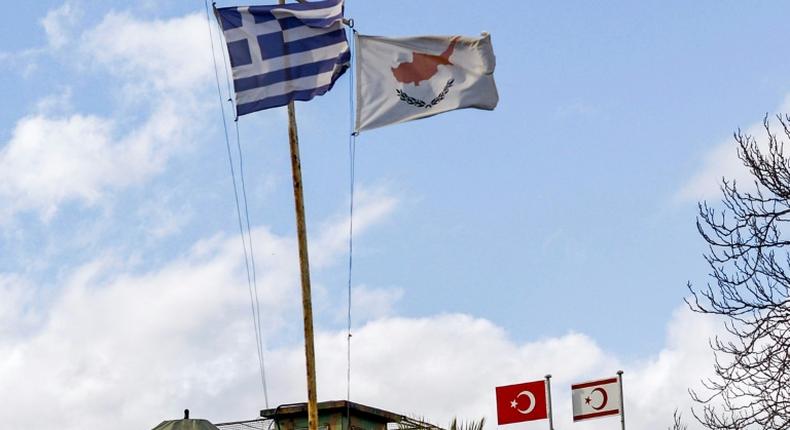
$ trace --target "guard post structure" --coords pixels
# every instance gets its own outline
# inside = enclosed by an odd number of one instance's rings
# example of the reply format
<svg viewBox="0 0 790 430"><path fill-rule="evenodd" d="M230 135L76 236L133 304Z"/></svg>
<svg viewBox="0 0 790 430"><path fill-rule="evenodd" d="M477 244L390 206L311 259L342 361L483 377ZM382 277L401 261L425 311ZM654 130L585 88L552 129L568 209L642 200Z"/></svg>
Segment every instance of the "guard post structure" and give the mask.
<svg viewBox="0 0 790 430"><path fill-rule="evenodd" d="M317 403L318 415L317 430L387 430L387 423L399 423L412 420L402 415L344 400L336 400ZM280 430L304 430L308 428L308 408L307 403L296 403L294 404L281 405L276 408L268 409L260 411L260 416L274 421L273 429Z"/></svg>

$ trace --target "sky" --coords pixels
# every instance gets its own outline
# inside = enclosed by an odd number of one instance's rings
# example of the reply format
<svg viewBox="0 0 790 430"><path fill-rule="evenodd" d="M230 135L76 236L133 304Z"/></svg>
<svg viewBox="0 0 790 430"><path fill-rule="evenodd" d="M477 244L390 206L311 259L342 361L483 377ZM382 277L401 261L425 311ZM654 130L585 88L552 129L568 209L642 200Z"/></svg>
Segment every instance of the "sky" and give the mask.
<svg viewBox="0 0 790 430"><path fill-rule="evenodd" d="M690 418L688 390L713 371L707 339L721 332L721 322L689 312L684 302L687 282L705 286L704 246L694 227L698 200L718 201L721 177L750 181L736 160L732 132L739 128L758 135L763 115L790 110L790 64L781 32L790 6L782 2L540 2L507 0L488 4L445 0L393 2L346 0L346 11L360 33L393 36L491 33L497 60L495 76L501 100L495 111L464 110L362 133L356 141L353 277L351 400L445 424L454 416L471 419L483 416L495 427L494 387L538 379L551 372L556 428L605 429L619 425L614 418L571 424L569 385L623 372L628 426L664 429L676 408ZM0 422L10 429L149 428L189 407L194 415L218 422L255 418L264 406L247 283L220 107L228 94L218 97L203 1L18 1L0 29L0 402ZM270 406L305 400L305 384L298 268L285 110L275 109L242 117L239 126L257 275ZM349 79L346 74L328 94L297 106L313 282L319 401L346 397L346 311L348 273L349 135ZM545 423L510 425L515 430L545 428ZM221 46L213 21L214 47Z"/></svg>

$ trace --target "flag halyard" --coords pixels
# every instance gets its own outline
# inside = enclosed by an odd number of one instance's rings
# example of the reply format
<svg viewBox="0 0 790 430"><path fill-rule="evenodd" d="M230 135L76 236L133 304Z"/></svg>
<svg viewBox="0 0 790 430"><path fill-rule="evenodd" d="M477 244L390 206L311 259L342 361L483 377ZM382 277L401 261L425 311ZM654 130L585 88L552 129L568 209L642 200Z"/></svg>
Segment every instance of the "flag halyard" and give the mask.
<svg viewBox="0 0 790 430"><path fill-rule="evenodd" d="M293 100L307 101L330 90L336 81L349 67L351 54L343 25L343 0L325 0L316 2L269 6L251 6L219 8L216 13L224 35L231 65L236 97L237 116L265 109L286 105Z"/></svg>

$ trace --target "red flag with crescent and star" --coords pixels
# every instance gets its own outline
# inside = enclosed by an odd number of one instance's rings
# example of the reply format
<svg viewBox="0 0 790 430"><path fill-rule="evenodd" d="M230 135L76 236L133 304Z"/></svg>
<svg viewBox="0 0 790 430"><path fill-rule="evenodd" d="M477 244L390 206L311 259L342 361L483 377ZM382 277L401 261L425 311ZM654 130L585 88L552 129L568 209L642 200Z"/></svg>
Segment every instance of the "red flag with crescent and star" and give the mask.
<svg viewBox="0 0 790 430"><path fill-rule="evenodd" d="M618 379L616 377L571 385L572 393L573 421L578 421L595 418L608 416L619 415L621 412L620 408L622 395L620 388Z"/></svg>
<svg viewBox="0 0 790 430"><path fill-rule="evenodd" d="M548 418L548 411L546 389L546 380L529 382L505 386L496 387L497 416L499 425L544 419Z"/></svg>

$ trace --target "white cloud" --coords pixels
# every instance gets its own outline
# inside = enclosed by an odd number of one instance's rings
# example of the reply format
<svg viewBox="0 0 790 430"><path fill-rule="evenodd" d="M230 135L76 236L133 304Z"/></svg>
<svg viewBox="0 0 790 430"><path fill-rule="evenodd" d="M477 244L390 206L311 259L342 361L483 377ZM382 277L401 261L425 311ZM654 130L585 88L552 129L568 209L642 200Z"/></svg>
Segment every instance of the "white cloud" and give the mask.
<svg viewBox="0 0 790 430"><path fill-rule="evenodd" d="M155 195L138 209L138 217L143 223L143 227L147 233L146 236L154 240L158 240L165 237L172 235L180 231L194 219L195 215L194 209L188 205L174 203L177 197L175 191L169 190L168 192Z"/></svg>
<svg viewBox="0 0 790 430"><path fill-rule="evenodd" d="M41 20L41 24L44 28L50 48L60 49L72 40L75 26L83 15L82 10L73 2L68 1L59 7L49 11L45 17Z"/></svg>
<svg viewBox="0 0 790 430"><path fill-rule="evenodd" d="M18 276L4 275L0 274L0 317L0 346L18 341L30 332L40 320L41 316L33 306L35 297L36 288L28 281Z"/></svg>
<svg viewBox="0 0 790 430"><path fill-rule="evenodd" d="M198 242L189 253L154 270L138 273L113 258L99 259L76 270L64 280L61 291L31 334L0 342L0 378L4 386L0 418L9 428L44 429L100 428L109 424L118 429L147 428L189 406L194 415L220 421L253 418L264 405L258 380L247 293L238 239L219 236ZM486 416L491 426L495 422L494 386L536 379L552 372L555 415L558 429L570 426L569 384L612 374L618 369L625 369L626 411L631 428L665 428L675 407L686 409L690 403L686 389L710 371L711 359L706 340L717 329L713 321L680 308L669 322L666 346L655 355L633 363L601 348L593 338L577 333L516 343L507 329L482 318L460 314L444 314L419 318L377 317L355 328L352 347L352 400L444 424L454 415L469 419ZM304 399L304 357L301 343L279 333L300 333L298 276L294 239L275 236L261 227L255 231L256 246L266 258L259 267L271 406ZM346 397L345 331L319 330L316 337L319 399L326 400ZM23 303L24 280L7 276L0 281L0 303ZM0 307L0 321L12 327L25 325L25 318L11 305ZM584 428L603 429L615 425L612 419L592 422ZM543 428L545 423L513 426L517 428ZM381 306L391 306L386 297L378 297ZM337 253L334 264L343 260Z"/></svg>
<svg viewBox="0 0 790 430"><path fill-rule="evenodd" d="M354 311L353 317L355 321L366 321L390 316L395 313L394 305L403 297L404 291L402 288L372 288L366 285L358 285L353 287L352 292L352 307Z"/></svg>
<svg viewBox="0 0 790 430"><path fill-rule="evenodd" d="M666 428L671 422L673 412L677 407L690 419L688 387L698 385L699 378L710 372L712 360L706 339L716 332L716 325L710 320L690 312L684 307L676 312L669 324L667 345L654 356L635 362L626 361L603 349L587 336L577 333L519 343L513 341L506 330L485 319L461 314L448 314L417 318L390 317L373 320L354 330L352 341L352 400L416 417L424 417L439 425L446 425L454 415L469 420L485 416L491 428L496 422L494 387L542 378L547 373L553 374L552 388L555 422L558 429L572 426L570 411L570 384L613 375L617 369L625 370L624 385L628 426L632 428ZM318 384L319 399L325 400L345 398L346 387L345 332L322 332L317 336ZM304 401L303 380L304 363L302 346L274 350L270 355L274 404ZM586 423L585 428L602 430L617 425L615 417ZM545 428L545 422L512 425L516 429ZM690 428L699 428L689 420Z"/></svg>
<svg viewBox="0 0 790 430"><path fill-rule="evenodd" d="M659 353L640 364L635 364L633 374L626 375L627 416L629 407L634 421L643 423L642 427L655 427L664 420L668 427L673 410L679 408L688 422L694 421L689 409L692 404L689 400L688 388L703 389L699 383L702 378L711 375L714 357L707 340L716 335L723 336L720 323L714 318L693 313L683 304L674 314L669 324L666 345Z"/></svg>
<svg viewBox="0 0 790 430"><path fill-rule="evenodd" d="M65 115L73 111L72 97L73 93L71 87L65 87L61 92L52 94L41 99L36 104L36 109L39 114L44 115Z"/></svg>
<svg viewBox="0 0 790 430"><path fill-rule="evenodd" d="M399 201L388 193L385 188L367 188L360 186L355 192L354 229L354 235L361 234L370 227L373 222L394 209ZM348 216L339 216L320 226L322 233L315 238L316 248L326 251L311 257L315 259L316 264L321 265L333 255L347 249L349 227Z"/></svg>
<svg viewBox="0 0 790 430"><path fill-rule="evenodd" d="M138 420L148 418L151 409L164 416L168 411L164 405L180 402L197 389L210 395L212 385L225 378L233 379L235 372L249 367L238 348L245 341L235 339L241 331L242 318L228 320L224 312L243 315L241 282L232 271L234 267L219 257L198 265L189 257L159 272L137 277L125 275L103 282L95 277L105 276L113 267L104 261L86 269L68 281L59 300L48 312L48 321L41 331L24 342L3 349L0 366L5 392L14 395L3 400L6 424L11 428L50 428L56 424L65 428L100 428L112 423L114 428L134 428ZM213 351L228 349L226 354L215 355ZM48 405L44 409L34 405ZM219 366L224 360L228 366Z"/></svg>
<svg viewBox="0 0 790 430"><path fill-rule="evenodd" d="M185 112L180 112L172 104L163 102L139 128L126 134L121 134L115 121L105 117L77 114L61 117L52 117L40 114L25 117L17 123L10 140L0 150L0 194L6 203L0 211L0 221L20 211L31 210L40 212L44 219L49 219L56 213L59 206L68 201L78 201L91 206L106 190L139 182L162 170L167 160L184 140Z"/></svg>
<svg viewBox="0 0 790 430"><path fill-rule="evenodd" d="M187 254L155 269L136 274L134 266L111 257L100 258L79 268L62 280L50 305L38 311L43 317L22 336L0 336L0 379L2 383L0 418L9 428L46 429L55 426L66 429L111 427L121 429L148 428L186 406L209 416L252 418L263 403L256 376L257 366L241 247L238 238L218 236L198 242ZM300 325L297 256L294 239L275 236L263 227L252 232L259 255L258 276L265 339L277 339L285 325ZM0 276L0 323L13 334L21 327L30 327L30 313L25 311L31 284L18 276ZM281 387L299 385L294 380ZM291 354L291 348L279 354Z"/></svg>
<svg viewBox="0 0 790 430"><path fill-rule="evenodd" d="M696 201L714 198L720 196L720 188L723 177L729 181L734 180L745 187L751 187L754 179L737 156L737 144L733 138L729 138L715 146L704 155L701 168L685 183L677 193L676 198L681 201ZM744 134L753 136L762 147L767 147L767 140L762 121L758 121L745 128ZM787 96L776 112L790 112L790 96Z"/></svg>
<svg viewBox="0 0 790 430"><path fill-rule="evenodd" d="M79 55L69 57L73 61L96 65L110 71L118 80L118 87L126 89L118 107L109 116L73 113L70 88L59 95L48 96L38 102L38 112L21 118L15 126L10 140L0 147L0 197L6 202L0 210L0 224L21 211L36 211L45 220L50 220L64 203L75 201L89 206L96 204L105 193L147 181L163 170L168 160L189 142L191 136L199 135L204 126L195 119L204 107L197 103L195 92L207 83L211 70L206 22L198 13L168 20L143 21L126 14L110 13L97 26L80 35ZM42 22L53 47L67 46L72 38L69 28L81 16L78 8L69 2L50 12Z"/></svg>
<svg viewBox="0 0 790 430"><path fill-rule="evenodd" d="M47 39L47 44L43 46L32 47L18 51L8 52L0 52L0 65L26 78L31 76L40 69L39 61L43 56L50 55L57 56L73 41L77 26L83 14L82 10L75 2L67 1L59 7L51 10L39 22L43 29Z"/></svg>
<svg viewBox="0 0 790 430"><path fill-rule="evenodd" d="M206 18L202 14L196 13L181 17L164 20L147 21L138 19L127 13L110 13L94 28L82 35L82 48L86 55L98 64L109 69L113 73L125 79L125 85L142 95L151 96L152 92L193 90L201 86L209 88L207 84L212 76L212 63Z"/></svg>

